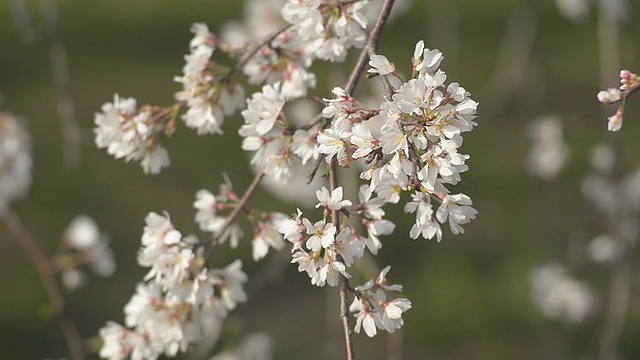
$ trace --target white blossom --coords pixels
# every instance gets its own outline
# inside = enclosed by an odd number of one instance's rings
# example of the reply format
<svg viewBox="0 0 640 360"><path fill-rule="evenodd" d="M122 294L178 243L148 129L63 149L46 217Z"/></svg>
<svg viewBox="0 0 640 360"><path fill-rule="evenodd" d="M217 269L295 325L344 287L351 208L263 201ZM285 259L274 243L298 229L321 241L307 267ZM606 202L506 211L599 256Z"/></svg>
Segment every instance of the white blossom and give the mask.
<svg viewBox="0 0 640 360"><path fill-rule="evenodd" d="M336 187L330 194L329 191L324 185L321 189L316 191L316 196L319 201L315 208L325 207L331 210L338 210L352 205L351 201L347 200L342 200L343 196L343 190L341 186Z"/></svg>
<svg viewBox="0 0 640 360"><path fill-rule="evenodd" d="M157 174L170 163L167 151L159 145L158 136L164 127L154 117L150 111L144 109L138 110L136 106L136 100L132 98L121 98L115 94L113 103L105 103L102 107L102 113L95 113L95 143L98 148L106 148L108 153L118 159L122 158L126 161L140 161L145 173L152 174Z"/></svg>
<svg viewBox="0 0 640 360"><path fill-rule="evenodd" d="M555 264L548 264L534 269L531 274L531 279L533 298L541 313L546 317L553 320L561 320L568 323L575 323L583 321L590 313L594 309L595 303L595 299L593 294L586 285L572 278L563 267Z"/></svg>
<svg viewBox="0 0 640 360"><path fill-rule="evenodd" d="M562 131L562 122L555 116L551 115L537 119L529 126L528 133L529 137L533 141L533 145L528 154L525 165L529 173L544 180L550 181L556 177L567 161L569 154L569 148L563 138Z"/></svg>

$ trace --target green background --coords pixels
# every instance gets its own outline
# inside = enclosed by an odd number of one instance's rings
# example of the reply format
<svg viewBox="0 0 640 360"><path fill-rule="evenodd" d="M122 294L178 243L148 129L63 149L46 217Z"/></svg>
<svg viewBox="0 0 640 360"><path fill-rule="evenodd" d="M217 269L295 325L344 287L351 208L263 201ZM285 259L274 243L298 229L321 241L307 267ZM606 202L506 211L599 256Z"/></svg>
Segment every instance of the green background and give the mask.
<svg viewBox="0 0 640 360"><path fill-rule="evenodd" d="M543 319L537 312L530 297L529 270L540 263L566 260L568 237L580 224L585 203L580 194L580 181L588 173L587 154L592 146L608 138L621 145L627 167L635 170L640 162L637 135L640 131L640 100L631 98L621 133L606 133L606 118L614 109L604 109L595 99L601 77L598 56L597 14L594 8L585 22L576 25L560 15L552 1L531 2L462 0L449 2L413 1L407 13L391 22L382 36L379 50L402 68L408 65L416 40L424 39L427 47L441 49L446 57L442 65L450 81L459 81L480 104L476 129L466 135L462 152L470 154L469 169L455 190L471 195L479 217L465 227L466 234L454 237L446 228L443 242L408 239L408 231L415 216L403 214L401 206L392 206L388 216L398 225L394 235L383 238L384 246L375 260L381 267L391 263L390 281L402 283L414 307L405 314L405 331L397 337L356 335L356 352L361 359L385 359L388 345L401 340L405 359L572 359L595 354L606 304L608 269L588 264L578 268L577 276L590 283L601 299L600 311L581 325L568 325ZM116 93L137 98L139 103L170 104L179 86L171 80L181 72L193 21L207 22L214 33L225 20L242 18L242 4L234 1L158 0L58 1L60 27L67 50L78 123L83 129L82 163L75 167L65 166L48 45L37 1L28 2L35 38L31 43L20 42L20 32L11 21L10 0L0 1L0 92L4 99L0 109L19 115L27 124L34 141L34 182L28 197L13 206L46 253L53 256L63 229L79 213L89 214L110 237L118 267L115 275L105 280L91 276L88 286L67 295L69 311L84 338L94 337L107 320L123 321L122 309L145 272L134 262L146 213L167 210L182 233L196 232L192 206L195 192L203 187L217 192L223 170L228 173L239 193L253 177L235 132L242 120L238 114L225 122L226 136L199 136L182 125L166 144L173 164L157 176L145 176L138 164L126 164L93 147L93 114ZM240 333L267 332L275 339L275 359L338 359L342 350L336 311L337 289L313 287L291 264L234 312L223 333L223 341L235 342ZM36 271L4 228L0 228L0 359L62 358L68 355L56 322L46 315L47 300ZM561 115L572 156L556 182L546 183L527 177L522 165L529 145L524 128L533 118L551 112ZM536 25L535 40L521 86L498 91L488 85L507 70L495 67L510 16L519 6ZM633 1L628 22L620 25L621 67L640 72L637 10L640 4ZM619 349L626 359L640 358L640 300L634 294ZM240 256L250 277L278 262L274 253L258 264L251 261L248 238L235 252L225 247L213 259L221 266ZM295 206L282 203L262 190L250 204L259 208L292 213ZM328 64L317 64L319 83L312 95L329 98ZM606 74L610 86L616 86L617 71ZM355 52L341 71L346 74Z"/></svg>

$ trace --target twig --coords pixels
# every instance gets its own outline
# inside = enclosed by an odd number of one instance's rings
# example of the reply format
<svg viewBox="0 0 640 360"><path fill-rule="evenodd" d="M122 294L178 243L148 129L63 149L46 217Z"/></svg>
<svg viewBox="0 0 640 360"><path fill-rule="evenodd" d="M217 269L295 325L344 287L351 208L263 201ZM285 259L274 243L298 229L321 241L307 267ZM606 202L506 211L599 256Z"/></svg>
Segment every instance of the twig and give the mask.
<svg viewBox="0 0 640 360"><path fill-rule="evenodd" d="M36 269L58 322L65 340L71 360L84 360L85 356L81 338L76 326L70 317L66 314L64 298L56 280L54 272L47 257L28 231L23 225L18 216L14 213L10 211L2 217L2 218L12 237L18 242L22 249Z"/></svg>
<svg viewBox="0 0 640 360"><path fill-rule="evenodd" d="M535 1L525 0L513 10L504 32L504 36L501 42L496 62L489 81L482 88L481 92L487 100L483 105L484 113L496 112L505 106L523 87L526 73L529 66L538 30L538 20Z"/></svg>
<svg viewBox="0 0 640 360"><path fill-rule="evenodd" d="M362 50L355 66L351 73L347 83L344 88L345 92L352 95L359 80L369 59L369 51L376 52L381 32L388 19L395 0L385 0L383 4L373 29L370 34L367 42L363 50Z"/></svg>
<svg viewBox="0 0 640 360"><path fill-rule="evenodd" d="M216 237L210 240L209 245L216 243L218 238L224 235L224 234L233 223L239 214L243 209L248 201L255 191L265 175L265 171L259 171L256 175L251 183L235 207L225 221ZM204 257L206 262L208 262L213 253L215 246L209 246L206 251Z"/></svg>
<svg viewBox="0 0 640 360"><path fill-rule="evenodd" d="M78 164L81 159L81 132L76 120L74 100L71 84L70 74L66 48L63 43L59 28L59 19L56 6L56 0L40 0L39 2L46 33L50 43L50 54L53 77L57 93L57 113L62 129L64 159L67 166L74 166Z"/></svg>
<svg viewBox="0 0 640 360"><path fill-rule="evenodd" d="M346 356L347 360L354 360L355 356L349 314L349 299L348 295L349 283L348 279L343 275L339 273L339 282L340 312L340 316L342 324L345 343ZM333 158L329 166L329 174L330 190L331 192L337 187L336 166L336 162ZM340 225L339 218L339 212L336 210L331 210L331 219L334 226L338 229Z"/></svg>
<svg viewBox="0 0 640 360"><path fill-rule="evenodd" d="M255 56L261 48L269 44L277 37L281 34L288 30L292 25L288 24L275 32L266 38L260 43L256 45L253 49L246 53L231 70L228 74L223 77L220 81L223 82L229 79L235 73L243 68L249 60Z"/></svg>
<svg viewBox="0 0 640 360"><path fill-rule="evenodd" d="M623 256L614 264L611 270L611 279L608 298L609 303L601 337L599 345L599 360L616 360L617 350L618 344L627 315L629 304L629 300L631 289L631 253L627 249L623 249Z"/></svg>

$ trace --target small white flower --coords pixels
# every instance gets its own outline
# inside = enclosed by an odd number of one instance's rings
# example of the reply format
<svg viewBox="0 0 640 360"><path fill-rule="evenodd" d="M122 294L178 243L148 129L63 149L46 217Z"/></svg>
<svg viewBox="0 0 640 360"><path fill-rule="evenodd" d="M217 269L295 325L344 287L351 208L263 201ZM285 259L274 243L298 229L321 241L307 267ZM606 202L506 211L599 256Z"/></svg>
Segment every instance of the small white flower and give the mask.
<svg viewBox="0 0 640 360"><path fill-rule="evenodd" d="M241 112L246 124L250 124L255 126L258 135L264 135L270 131L274 126L279 117L285 102L280 92L280 83L263 86L262 91L252 95L252 98L247 100L247 109Z"/></svg>
<svg viewBox="0 0 640 360"><path fill-rule="evenodd" d="M314 207L318 208L322 206L326 207L331 210L338 210L352 205L351 201L347 200L342 200L343 194L343 190L341 186L337 187L330 193L328 189L324 185L321 189L316 191L316 196L319 201L319 203Z"/></svg>
<svg viewBox="0 0 640 360"><path fill-rule="evenodd" d="M306 245L308 249L315 251L319 250L321 248L326 248L333 244L336 231L335 226L331 223L327 223L323 220L319 221L312 225L309 219L303 218L303 223L306 228L307 234L312 235L307 241Z"/></svg>
<svg viewBox="0 0 640 360"><path fill-rule="evenodd" d="M623 118L623 112L619 109L618 109L615 114L609 117L608 118L608 130L612 132L616 132L620 130L622 126Z"/></svg>
<svg viewBox="0 0 640 360"><path fill-rule="evenodd" d="M373 54L370 59L369 64L372 68L367 71L370 73L381 75L386 75L391 73L395 71L395 66L391 63L389 61L385 56Z"/></svg>
<svg viewBox="0 0 640 360"><path fill-rule="evenodd" d="M99 244L102 240L102 236L95 221L90 217L86 215L80 215L74 218L67 228L64 235L65 239L69 245L79 250L87 250Z"/></svg>
<svg viewBox="0 0 640 360"><path fill-rule="evenodd" d="M458 194L445 196L442 204L438 209L436 213L436 217L440 223L446 222L448 217L451 230L454 234L464 233L464 229L460 226L467 223L475 218L477 212L474 208L470 206L472 203L471 199L467 196L463 194Z"/></svg>
<svg viewBox="0 0 640 360"><path fill-rule="evenodd" d="M357 312L356 317L356 324L354 330L356 333L360 333L363 328L368 337L374 337L377 333L377 328L375 322L374 316L369 309L363 306L360 300L356 298L350 307L350 312Z"/></svg>

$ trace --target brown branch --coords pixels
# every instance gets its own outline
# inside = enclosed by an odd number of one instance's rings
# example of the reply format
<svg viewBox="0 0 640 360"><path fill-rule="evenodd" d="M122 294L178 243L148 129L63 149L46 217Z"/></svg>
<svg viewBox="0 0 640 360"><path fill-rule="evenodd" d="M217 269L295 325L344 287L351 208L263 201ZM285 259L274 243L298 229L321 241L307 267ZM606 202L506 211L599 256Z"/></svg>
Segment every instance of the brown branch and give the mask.
<svg viewBox="0 0 640 360"><path fill-rule="evenodd" d="M221 236L223 236L225 233L234 222L237 217L244 208L246 204L255 191L265 175L265 171L263 170L258 172L249 186L235 207L225 221L220 230L217 236L210 240L204 257L206 262L208 262L213 253L215 246L213 246Z"/></svg>
<svg viewBox="0 0 640 360"><path fill-rule="evenodd" d="M288 24L289 25L284 26L267 37L260 43L256 45L253 49L246 53L231 70L231 71L220 80L222 82L226 81L234 74L245 66L249 60L255 56L261 48L269 44L277 37L281 34L288 30L292 25Z"/></svg>
<svg viewBox="0 0 640 360"><path fill-rule="evenodd" d="M365 46L361 52L356 64L350 75L347 83L344 88L345 92L352 95L369 59L369 52L375 53L376 51L380 36L383 28L387 21L394 3L394 0L385 0L380 10L378 17Z"/></svg>
<svg viewBox="0 0 640 360"><path fill-rule="evenodd" d="M69 352L70 358L74 360L84 360L85 356L82 341L76 326L65 310L65 301L55 277L54 271L48 259L38 244L33 238L29 231L24 227L17 214L10 211L2 217L2 218L11 235L19 244L37 271L62 332Z"/></svg>
<svg viewBox="0 0 640 360"><path fill-rule="evenodd" d="M349 94L353 94L357 84L363 73L369 58L369 53L375 53L382 29L386 23L394 3L394 0L385 0L380 10L378 17L365 46L362 50L358 59L354 67L344 88L345 92ZM355 356L349 314L349 281L344 275L340 274L339 279L340 314L345 342L346 360L354 360ZM335 158L329 163L329 182L331 193L337 186L337 164ZM331 219L336 229L339 229L339 212L336 210L331 210Z"/></svg>
<svg viewBox="0 0 640 360"><path fill-rule="evenodd" d="M339 273L339 282L340 314L345 342L346 358L348 360L354 360L355 356L352 335L349 313L349 299L348 295L349 283L348 279L343 275ZM331 193L337 187L336 166L336 162L333 158L329 166L329 183ZM334 226L338 229L340 228L339 214L338 210L331 210L331 219ZM342 260L338 254L339 260Z"/></svg>

